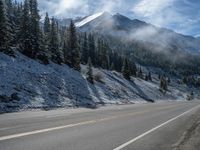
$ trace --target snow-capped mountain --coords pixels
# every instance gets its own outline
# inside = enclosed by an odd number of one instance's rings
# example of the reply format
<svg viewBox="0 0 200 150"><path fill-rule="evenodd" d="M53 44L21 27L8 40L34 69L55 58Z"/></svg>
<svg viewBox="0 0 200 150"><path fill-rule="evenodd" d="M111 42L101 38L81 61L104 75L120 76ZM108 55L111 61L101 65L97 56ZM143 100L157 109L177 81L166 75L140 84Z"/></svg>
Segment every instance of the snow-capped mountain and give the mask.
<svg viewBox="0 0 200 150"><path fill-rule="evenodd" d="M114 15L111 15L111 14L107 12L102 12L104 13L98 13L87 17L79 22L76 22L76 26L82 30L83 32L83 30L87 31L86 28L89 27L90 27L91 30L95 30L95 28L104 28L104 30L110 29L111 28L121 30L119 29L128 31L134 28L142 27L143 26L147 25L147 23L141 21L136 19L134 20L129 19L129 18L122 15L118 13Z"/></svg>
<svg viewBox="0 0 200 150"><path fill-rule="evenodd" d="M160 28L142 21L135 19L133 20L129 18L118 13L113 15L107 12L103 12L105 13L99 13L89 16L85 18L80 21L76 22L76 25L79 30L83 32L96 32L100 34L112 36L116 38L119 38L122 42L126 42L139 41L145 43L147 42L157 46L158 49L172 49L175 47L179 50L186 52L189 52L195 54L200 53L200 39L190 36L179 34L171 30L163 28Z"/></svg>
<svg viewBox="0 0 200 150"><path fill-rule="evenodd" d="M79 22L77 22L76 25L75 23L76 27L80 27L84 25L97 18L103 14L102 12L100 13L98 13L87 17Z"/></svg>

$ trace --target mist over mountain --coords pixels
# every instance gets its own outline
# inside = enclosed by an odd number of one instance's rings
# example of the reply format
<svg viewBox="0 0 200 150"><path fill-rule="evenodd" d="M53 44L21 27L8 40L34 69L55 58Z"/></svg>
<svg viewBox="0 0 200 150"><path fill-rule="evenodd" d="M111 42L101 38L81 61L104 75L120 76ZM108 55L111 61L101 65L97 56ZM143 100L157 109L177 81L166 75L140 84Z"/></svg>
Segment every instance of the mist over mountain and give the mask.
<svg viewBox="0 0 200 150"><path fill-rule="evenodd" d="M200 53L200 39L190 36L180 34L168 29L164 28L160 28L137 19L132 20L129 18L118 13L113 15L107 12L105 12L100 15L87 22L84 21L88 18L87 17L78 22L75 23L79 25L81 21L86 23L82 23L82 25L78 27L81 32L93 32L101 34L105 36L107 35L112 36L116 38L119 38L122 43L130 43L134 41L151 44L155 46L154 50L157 51L161 51L174 48L175 46L177 50L178 50L191 53L196 54Z"/></svg>

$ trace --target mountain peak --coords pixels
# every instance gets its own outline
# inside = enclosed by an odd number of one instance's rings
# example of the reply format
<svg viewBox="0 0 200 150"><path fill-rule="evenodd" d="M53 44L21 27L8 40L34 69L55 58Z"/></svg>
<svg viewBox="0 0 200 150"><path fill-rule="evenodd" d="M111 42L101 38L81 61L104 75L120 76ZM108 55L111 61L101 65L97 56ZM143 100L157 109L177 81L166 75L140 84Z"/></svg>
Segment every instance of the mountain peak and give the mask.
<svg viewBox="0 0 200 150"><path fill-rule="evenodd" d="M115 13L117 14L113 15L114 18L124 19L132 21L131 20L131 19L126 16L123 15L119 13Z"/></svg>
<svg viewBox="0 0 200 150"><path fill-rule="evenodd" d="M107 12L109 11L104 11L102 14L102 15L111 16L111 13Z"/></svg>
<svg viewBox="0 0 200 150"><path fill-rule="evenodd" d="M140 26L144 26L149 25L145 22L137 19L133 19L132 22L136 25Z"/></svg>

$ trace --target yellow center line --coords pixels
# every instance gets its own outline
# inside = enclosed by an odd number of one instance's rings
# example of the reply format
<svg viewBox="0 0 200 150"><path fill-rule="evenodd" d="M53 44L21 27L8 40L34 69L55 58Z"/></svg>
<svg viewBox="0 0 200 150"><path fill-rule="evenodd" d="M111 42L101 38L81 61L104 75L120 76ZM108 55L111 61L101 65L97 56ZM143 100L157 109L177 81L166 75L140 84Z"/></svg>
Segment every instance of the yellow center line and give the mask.
<svg viewBox="0 0 200 150"><path fill-rule="evenodd" d="M4 136L0 137L0 141L7 140L15 138L23 137L25 136L32 135L40 133L48 132L56 130L60 130L61 129L74 127L78 126L85 125L93 124L107 121L115 119L124 117L133 116L139 114L147 113L148 112L152 112L150 111L141 111L139 112L129 113L120 115L116 115L116 116L109 117L93 120L86 121L78 123L72 124L71 124L60 126L49 128L27 132L16 134ZM160 110L176 107L178 106L168 106L166 107L158 108L152 110Z"/></svg>

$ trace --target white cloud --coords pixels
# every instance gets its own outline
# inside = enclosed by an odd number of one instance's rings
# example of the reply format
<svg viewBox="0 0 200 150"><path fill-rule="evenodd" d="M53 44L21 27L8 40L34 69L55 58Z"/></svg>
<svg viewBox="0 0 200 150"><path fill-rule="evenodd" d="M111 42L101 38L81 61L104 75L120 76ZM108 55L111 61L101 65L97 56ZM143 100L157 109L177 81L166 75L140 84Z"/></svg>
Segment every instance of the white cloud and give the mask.
<svg viewBox="0 0 200 150"><path fill-rule="evenodd" d="M101 0L100 3L101 3L99 9L98 7L98 11L104 11L111 12L116 11L116 9L120 7L121 5L122 7L122 0Z"/></svg>
<svg viewBox="0 0 200 150"><path fill-rule="evenodd" d="M141 1L137 4L135 6L133 10L135 14L136 13L138 15L143 15L145 17L149 17L157 14L163 12L161 11L168 7L172 5L174 1L175 0L143 0Z"/></svg>
<svg viewBox="0 0 200 150"><path fill-rule="evenodd" d="M133 11L136 16L141 18L145 18L145 20L149 20L152 23L159 26L164 26L173 23L178 22L183 20L183 19L182 15L177 12L176 9L173 8L173 5L176 0L144 0L140 1L134 6Z"/></svg>
<svg viewBox="0 0 200 150"><path fill-rule="evenodd" d="M88 1L78 0L61 0L57 6L56 10L55 15L60 15L68 10L79 9L80 9L84 12L83 13L85 12L85 7L87 10L87 4L86 2Z"/></svg>
<svg viewBox="0 0 200 150"><path fill-rule="evenodd" d="M84 15L85 14L87 14L89 10L88 1L89 0L50 0L40 0L39 3L43 14L45 10L46 11L50 13L50 15L54 16L63 17L71 17L76 16L75 14L77 13L77 16L81 14L80 13Z"/></svg>
<svg viewBox="0 0 200 150"><path fill-rule="evenodd" d="M187 0L183 0L183 2L187 5L192 7L196 6L196 3L192 3L191 1Z"/></svg>

